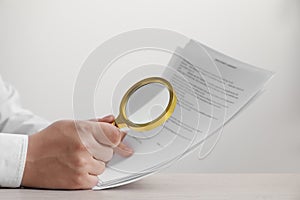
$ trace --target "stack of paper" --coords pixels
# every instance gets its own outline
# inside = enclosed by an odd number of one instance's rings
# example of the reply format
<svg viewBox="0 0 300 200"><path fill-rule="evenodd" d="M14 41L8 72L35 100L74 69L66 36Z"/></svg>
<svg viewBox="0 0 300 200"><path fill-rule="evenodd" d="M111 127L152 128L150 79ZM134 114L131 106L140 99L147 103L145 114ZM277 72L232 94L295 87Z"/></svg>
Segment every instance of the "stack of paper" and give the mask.
<svg viewBox="0 0 300 200"><path fill-rule="evenodd" d="M193 40L191 40L185 47L176 49L169 63L168 67L161 76L169 81L174 87L178 100L176 108L173 114L167 122L162 126L143 134L150 137L135 137L135 132L130 130L124 141L137 152L129 158L123 158L117 155L108 163L106 171L99 178L99 184L94 188L95 190L114 187L126 184L140 179L156 172L170 165L175 161L183 157L195 149L213 135L219 133L225 124L229 121L247 105L261 91L268 80L272 77L273 73L247 64L222 54Z"/></svg>

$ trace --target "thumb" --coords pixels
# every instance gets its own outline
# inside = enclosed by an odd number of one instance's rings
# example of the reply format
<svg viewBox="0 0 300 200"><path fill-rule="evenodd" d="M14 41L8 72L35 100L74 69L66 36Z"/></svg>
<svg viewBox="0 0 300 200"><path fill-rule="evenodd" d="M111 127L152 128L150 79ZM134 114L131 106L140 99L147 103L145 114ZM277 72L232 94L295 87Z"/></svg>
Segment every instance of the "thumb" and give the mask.
<svg viewBox="0 0 300 200"><path fill-rule="evenodd" d="M112 115L108 115L104 117L96 120L99 122L102 122L113 123L115 119L116 118Z"/></svg>
<svg viewBox="0 0 300 200"><path fill-rule="evenodd" d="M88 121L100 122L113 123L115 119L116 118L112 115L108 115L102 118L91 119Z"/></svg>

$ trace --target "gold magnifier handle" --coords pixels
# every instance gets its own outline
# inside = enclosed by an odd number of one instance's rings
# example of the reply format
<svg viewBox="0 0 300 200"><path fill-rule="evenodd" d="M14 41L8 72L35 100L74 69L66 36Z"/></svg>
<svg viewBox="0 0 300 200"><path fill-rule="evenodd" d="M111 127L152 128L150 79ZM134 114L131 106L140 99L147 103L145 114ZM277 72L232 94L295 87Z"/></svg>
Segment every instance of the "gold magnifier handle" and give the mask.
<svg viewBox="0 0 300 200"><path fill-rule="evenodd" d="M123 128L127 127L126 123L124 122L123 118L119 113L118 117L115 118L114 122L112 122L112 126L113 125L119 128Z"/></svg>

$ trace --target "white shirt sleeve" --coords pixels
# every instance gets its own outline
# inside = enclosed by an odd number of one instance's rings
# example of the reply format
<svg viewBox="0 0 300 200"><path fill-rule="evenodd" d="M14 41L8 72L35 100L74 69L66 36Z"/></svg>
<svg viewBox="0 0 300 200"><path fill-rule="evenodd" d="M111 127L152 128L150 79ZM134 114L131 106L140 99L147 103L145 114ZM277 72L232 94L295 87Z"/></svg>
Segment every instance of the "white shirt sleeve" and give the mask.
<svg viewBox="0 0 300 200"><path fill-rule="evenodd" d="M28 142L28 136L26 135L20 135L8 134L0 133L0 187L18 187L20 186L24 170L26 158Z"/></svg>
<svg viewBox="0 0 300 200"><path fill-rule="evenodd" d="M19 101L19 96L16 90L10 85L2 81L0 76L0 187L19 187L21 183L22 178L26 159L27 148L28 144L28 135L35 133L49 125L47 121L35 115L31 112L27 110L22 108Z"/></svg>

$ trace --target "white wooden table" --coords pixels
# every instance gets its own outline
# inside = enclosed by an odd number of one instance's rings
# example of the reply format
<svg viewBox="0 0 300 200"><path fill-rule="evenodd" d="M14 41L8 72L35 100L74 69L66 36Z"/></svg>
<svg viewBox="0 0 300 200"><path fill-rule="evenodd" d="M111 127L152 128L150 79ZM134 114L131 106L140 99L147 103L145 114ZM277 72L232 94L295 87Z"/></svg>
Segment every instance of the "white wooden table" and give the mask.
<svg viewBox="0 0 300 200"><path fill-rule="evenodd" d="M69 199L76 200L108 200L120 199L124 200L162 199L194 199L217 200L267 200L271 199L290 200L300 200L300 174L158 174L146 178L137 182L121 187L99 191L92 191L88 190L76 191L43 190L27 189L0 189L0 199L3 200L46 200L50 199L61 200Z"/></svg>

